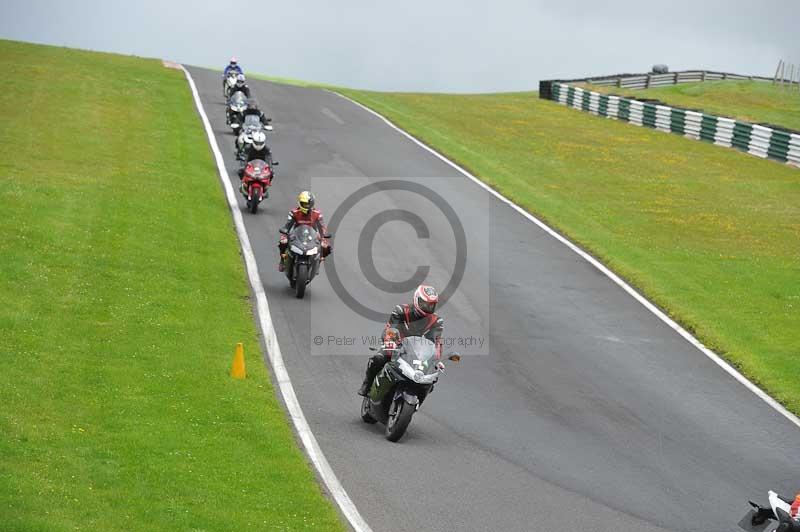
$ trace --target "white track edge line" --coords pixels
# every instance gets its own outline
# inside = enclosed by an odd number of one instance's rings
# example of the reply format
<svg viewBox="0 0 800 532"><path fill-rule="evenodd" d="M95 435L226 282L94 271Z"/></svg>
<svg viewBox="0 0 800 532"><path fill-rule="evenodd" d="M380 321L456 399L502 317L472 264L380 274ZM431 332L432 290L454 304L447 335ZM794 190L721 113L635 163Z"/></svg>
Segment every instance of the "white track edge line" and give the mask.
<svg viewBox="0 0 800 532"><path fill-rule="evenodd" d="M368 525L336 476L324 455L304 415L285 366L272 320L264 288L259 276L257 263L244 224L241 212L221 154L192 76L185 67L181 65L187 79L213 153L239 239L249 281L256 298L257 314L267 350L267 354L286 406L295 428L304 446L307 455L314 465L328 490L331 494L342 512L356 532L373 532Z"/></svg>
<svg viewBox="0 0 800 532"><path fill-rule="evenodd" d="M540 220L458 165L396 125L379 113L360 103L340 93L324 89L358 106L379 118L392 128L458 171L466 177L529 220L553 237L579 255L608 277L647 309L718 365L721 368L800 429L800 419L742 374L713 351L705 346L696 338L604 265L588 253Z"/></svg>

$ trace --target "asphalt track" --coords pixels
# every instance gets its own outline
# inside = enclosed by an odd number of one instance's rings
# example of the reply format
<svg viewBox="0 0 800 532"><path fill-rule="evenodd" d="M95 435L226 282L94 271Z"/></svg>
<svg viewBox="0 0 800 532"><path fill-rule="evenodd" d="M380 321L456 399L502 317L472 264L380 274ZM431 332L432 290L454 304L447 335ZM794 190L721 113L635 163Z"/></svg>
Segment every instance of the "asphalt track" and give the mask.
<svg viewBox="0 0 800 532"><path fill-rule="evenodd" d="M335 472L369 524L375 531L459 530L732 531L747 509L746 499L764 500L767 488L788 493L799 488L800 431L580 257L449 166L355 104L326 91L251 80L253 93L274 119L275 133L269 139L280 170L268 198L257 215L243 213L285 360L306 417ZM454 348L466 354L461 364L451 366L398 445L382 439L382 426L362 424L358 414L360 399L355 395L368 354L359 335L377 335L379 325L351 310L331 286L330 267L310 284L305 300L295 299L277 265L276 234L299 190L312 186L327 217L361 185L397 178L434 189L458 213L469 243L464 279L442 312L452 338L484 338L484 347ZM416 213L430 225L430 234L418 234L407 221L390 221L381 227L372 246L376 268L389 281L408 279L419 265L430 265L429 279L441 287L456 267L454 235L427 198L404 191L385 191L367 198L346 215L335 236L336 271L348 293L372 307L386 309L408 298L377 289L366 282L356 245L363 226L376 212L404 210ZM225 124L219 72L190 68L234 181L233 138Z"/></svg>

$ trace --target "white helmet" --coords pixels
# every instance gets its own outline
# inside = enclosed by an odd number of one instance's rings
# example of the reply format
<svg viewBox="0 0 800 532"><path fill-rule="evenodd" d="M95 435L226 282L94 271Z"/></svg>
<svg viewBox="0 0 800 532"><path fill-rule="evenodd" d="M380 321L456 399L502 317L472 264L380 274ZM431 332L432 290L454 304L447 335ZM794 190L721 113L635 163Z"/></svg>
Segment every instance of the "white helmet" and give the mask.
<svg viewBox="0 0 800 532"><path fill-rule="evenodd" d="M239 87L243 86L245 82L245 76L242 74L238 74L236 77L236 85Z"/></svg>
<svg viewBox="0 0 800 532"><path fill-rule="evenodd" d="M266 142L266 134L262 131L254 131L251 136L254 149L261 150L265 148Z"/></svg>

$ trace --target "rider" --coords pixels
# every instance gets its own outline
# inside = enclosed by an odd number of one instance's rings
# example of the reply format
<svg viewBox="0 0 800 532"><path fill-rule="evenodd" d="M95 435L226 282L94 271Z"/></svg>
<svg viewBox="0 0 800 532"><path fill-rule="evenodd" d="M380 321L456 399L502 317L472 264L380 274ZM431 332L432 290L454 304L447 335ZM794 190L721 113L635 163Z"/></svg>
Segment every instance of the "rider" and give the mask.
<svg viewBox="0 0 800 532"><path fill-rule="evenodd" d="M287 256L286 250L288 246L288 235L292 228L297 225L308 225L312 227L320 234L323 259L333 251L327 238L327 228L324 222L322 214L318 209L314 208L315 202L314 195L309 191L302 191L297 197L298 206L290 211L286 223L279 231L281 233L279 243L280 256L278 270L283 272L285 268Z"/></svg>
<svg viewBox="0 0 800 532"><path fill-rule="evenodd" d="M236 81L234 86L231 90L231 94L234 92L239 91L244 93L246 97L250 98L250 88L246 83L246 79L244 74L237 74Z"/></svg>
<svg viewBox="0 0 800 532"><path fill-rule="evenodd" d="M242 68L238 64L236 57L232 57L228 65L224 69L222 76L223 80L223 91L225 94L225 86L227 77L230 72L234 72L238 74L243 74Z"/></svg>
<svg viewBox="0 0 800 532"><path fill-rule="evenodd" d="M247 162L257 159L265 160L272 169L273 163L271 151L266 143L266 135L262 132L254 132L252 135L252 142L246 145L246 150L236 154L240 159L240 165L238 171L238 176L242 179Z"/></svg>
<svg viewBox="0 0 800 532"><path fill-rule="evenodd" d="M235 141L235 145L237 156L240 160L241 164L238 172L240 178L242 177L244 166L246 162L254 159L261 159L267 161L272 167L272 157L270 148L266 144L266 135L261 131L262 135L257 135L253 134L253 142L247 145L246 151L243 151L243 147L240 143L239 136ZM248 99L248 107L243 113L243 122L249 114L258 116L262 125L266 126L271 122L271 118L266 117L262 111L258 108L257 102L253 99Z"/></svg>
<svg viewBox="0 0 800 532"><path fill-rule="evenodd" d="M364 380L358 392L359 395L366 396L373 381L383 367L391 358L397 342L407 336L423 336L435 343L437 359L441 357L441 338L443 330L443 320L435 312L439 297L437 291L432 286L420 285L414 292L411 304L398 305L394 307L384 328L383 339L384 348L369 359Z"/></svg>
<svg viewBox="0 0 800 532"><path fill-rule="evenodd" d="M236 57L231 57L229 64L225 68L223 72L223 78L227 77L227 76L231 71L235 71L239 74L243 74L243 70L239 65Z"/></svg>
<svg viewBox="0 0 800 532"><path fill-rule="evenodd" d="M265 126L269 124L272 119L265 116L263 112L260 109L257 100L254 98L248 98L247 103L247 108L243 112L243 120L249 115L257 115L261 123Z"/></svg>

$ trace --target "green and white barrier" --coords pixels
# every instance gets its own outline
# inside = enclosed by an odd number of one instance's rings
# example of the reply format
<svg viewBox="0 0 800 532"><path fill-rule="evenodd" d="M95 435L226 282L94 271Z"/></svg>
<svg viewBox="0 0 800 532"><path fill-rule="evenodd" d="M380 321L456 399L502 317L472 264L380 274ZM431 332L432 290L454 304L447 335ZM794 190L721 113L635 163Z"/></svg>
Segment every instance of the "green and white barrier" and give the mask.
<svg viewBox="0 0 800 532"><path fill-rule="evenodd" d="M691 139L708 141L720 146L737 149L762 158L769 158L800 167L800 132L780 129L668 106L660 103L604 94L554 81L540 83L540 97L553 100L563 105L594 114L681 135Z"/></svg>

